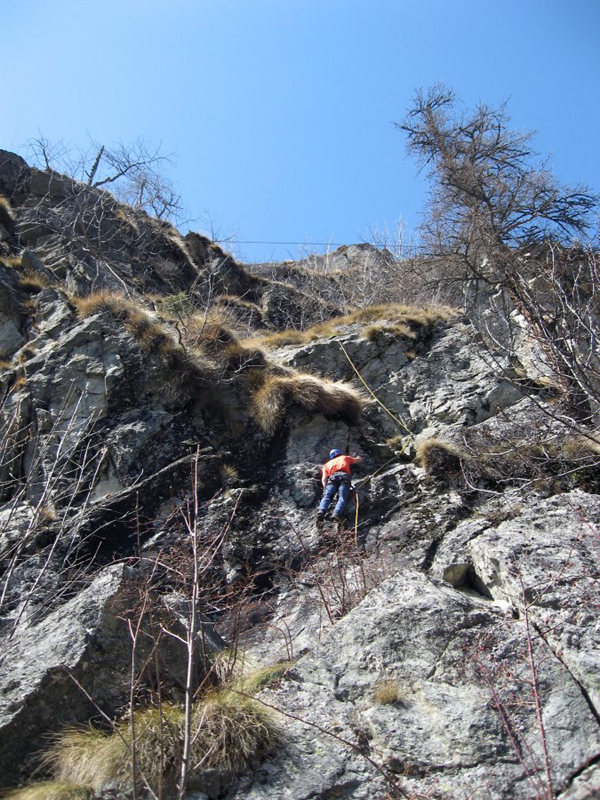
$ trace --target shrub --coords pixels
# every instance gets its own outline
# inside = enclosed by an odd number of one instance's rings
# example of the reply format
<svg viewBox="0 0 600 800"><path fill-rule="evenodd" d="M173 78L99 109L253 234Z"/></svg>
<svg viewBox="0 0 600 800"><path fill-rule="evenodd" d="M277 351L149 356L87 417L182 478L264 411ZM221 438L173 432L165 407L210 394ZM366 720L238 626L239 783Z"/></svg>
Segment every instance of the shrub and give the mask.
<svg viewBox="0 0 600 800"><path fill-rule="evenodd" d="M495 482L503 483L528 480L541 481L545 491L554 491L577 485L584 487L589 491L598 491L599 479L598 467L600 452L600 441L597 434L592 434L590 438L582 436L556 437L531 441L507 441L497 442L480 447L476 457L481 474Z"/></svg>
<svg viewBox="0 0 600 800"><path fill-rule="evenodd" d="M179 319L184 318L193 313L194 309L187 292L183 291L179 293L156 298L155 303L156 310L162 318L171 319Z"/></svg>
<svg viewBox="0 0 600 800"><path fill-rule="evenodd" d="M291 373L282 375L267 374L262 385L253 395L252 404L252 413L260 426L266 433L273 433L281 422L287 408L291 405L298 405L308 410L322 413L328 416L339 416L351 424L357 424L366 401L358 391L348 384L340 382L335 382L300 373Z"/></svg>

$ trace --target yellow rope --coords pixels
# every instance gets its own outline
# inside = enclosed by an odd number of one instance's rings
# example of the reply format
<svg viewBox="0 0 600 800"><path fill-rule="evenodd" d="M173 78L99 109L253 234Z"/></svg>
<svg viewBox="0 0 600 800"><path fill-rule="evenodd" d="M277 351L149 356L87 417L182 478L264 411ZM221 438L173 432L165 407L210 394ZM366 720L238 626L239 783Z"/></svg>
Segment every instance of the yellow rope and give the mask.
<svg viewBox="0 0 600 800"><path fill-rule="evenodd" d="M374 399L381 407L394 421L398 426L402 428L410 435L410 431L408 427L390 411L380 399L376 395L368 385L355 365L341 341L338 340L338 343L343 352L354 371L364 386Z"/></svg>
<svg viewBox="0 0 600 800"><path fill-rule="evenodd" d="M373 398L397 425L405 431L410 436L410 429L388 409L383 402L379 399L366 382L345 348L341 341L338 340L338 343L348 361L361 382ZM404 452L411 439L407 438L398 454L387 461L373 473L356 484L355 489L355 511L354 532L356 545L358 549L358 527L359 505L358 487L363 485L373 478L400 455Z"/></svg>
<svg viewBox="0 0 600 800"><path fill-rule="evenodd" d="M359 498L358 493L355 489L355 523L354 527L355 539L355 543L358 550L359 545L358 538L358 527L359 505Z"/></svg>

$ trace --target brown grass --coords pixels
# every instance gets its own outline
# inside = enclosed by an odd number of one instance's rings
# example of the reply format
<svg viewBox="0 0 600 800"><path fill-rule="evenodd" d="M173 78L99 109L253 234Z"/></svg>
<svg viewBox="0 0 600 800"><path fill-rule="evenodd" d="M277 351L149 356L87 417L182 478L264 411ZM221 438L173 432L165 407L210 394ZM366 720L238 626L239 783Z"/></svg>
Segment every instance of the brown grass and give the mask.
<svg viewBox="0 0 600 800"><path fill-rule="evenodd" d="M9 224L14 223L14 216L12 208L10 203L8 199L4 196L0 196L0 223L4 224L8 223Z"/></svg>
<svg viewBox="0 0 600 800"><path fill-rule="evenodd" d="M121 296L110 293L100 292L86 297L75 297L71 298L79 316L83 318L97 313L108 312L117 317L131 334L146 354L160 358L165 370L165 379L164 386L174 399L182 400L191 399L205 394L206 390L214 387L218 379L218 365L208 352L208 347L202 342L198 342L198 347L184 349L168 328L160 324L151 313Z"/></svg>
<svg viewBox="0 0 600 800"><path fill-rule="evenodd" d="M239 343L232 343L225 348L224 357L226 362L227 368L230 372L235 371L244 371L256 369L263 371L267 366L267 360L265 354L261 349L249 347Z"/></svg>
<svg viewBox="0 0 600 800"><path fill-rule="evenodd" d="M416 448L416 456L418 464L429 474L441 477L445 476L454 475L461 471L463 462L467 456L460 449L451 444L435 438L431 438L418 444Z"/></svg>
<svg viewBox="0 0 600 800"><path fill-rule="evenodd" d="M87 785L98 790L105 783L117 777L122 763L129 760L129 754L125 744L118 735L105 732L93 727L89 726L84 728L78 727L69 728L57 735L42 759L42 765L51 771L56 781Z"/></svg>
<svg viewBox="0 0 600 800"><path fill-rule="evenodd" d="M223 463L221 464L219 469L222 481L227 484L233 484L239 480L239 474L236 468L232 465Z"/></svg>
<svg viewBox="0 0 600 800"><path fill-rule="evenodd" d="M431 330L437 323L450 320L458 314L456 310L446 306L431 306L417 307L394 304L384 304L357 310L346 315L334 318L316 325L304 331L289 330L252 337L251 342L274 348L289 345L300 345L322 338L330 338L338 335L343 328L353 325L357 325L370 331L372 336L385 328L399 336L403 335L415 340L418 335Z"/></svg>
<svg viewBox="0 0 600 800"><path fill-rule="evenodd" d="M294 661L284 661L276 664L262 667L248 672L237 679L234 683L234 687L245 694L254 695L261 689L281 679L287 670L293 666Z"/></svg>
<svg viewBox="0 0 600 800"><path fill-rule="evenodd" d="M101 291L85 296L78 296L74 295L70 297L71 302L74 306L78 315L82 319L98 313L108 312L118 316L128 311L135 311L139 308L133 303L122 296L111 292Z"/></svg>
<svg viewBox="0 0 600 800"><path fill-rule="evenodd" d="M19 269L22 265L22 261L21 257L13 256L2 256L0 259L0 264L8 268L13 269Z"/></svg>
<svg viewBox="0 0 600 800"><path fill-rule="evenodd" d="M18 391L26 386L27 382L27 378L23 375L19 375L11 386L9 391Z"/></svg>
<svg viewBox="0 0 600 800"><path fill-rule="evenodd" d="M404 693L396 680L392 679L384 679L376 684L373 694L373 699L375 703L382 705L392 705L401 701L404 695Z"/></svg>
<svg viewBox="0 0 600 800"><path fill-rule="evenodd" d="M236 774L261 758L279 739L279 732L265 707L230 690L220 690L210 694L194 706L191 761L197 775L204 769L215 768ZM109 734L90 727L68 729L58 736L43 760L44 766L51 769L57 781L88 785L98 792L104 784L113 781L125 788L131 781L131 750L133 742L132 729L129 722L122 722L115 733ZM161 708L152 707L134 712L135 748L138 767L155 792L161 784L166 793L174 790L180 768L184 730L184 712L179 706L163 704Z"/></svg>
<svg viewBox="0 0 600 800"><path fill-rule="evenodd" d="M137 310L128 310L124 324L125 326L146 353L166 356L180 347L170 332L153 319L151 315L142 309Z"/></svg>
<svg viewBox="0 0 600 800"><path fill-rule="evenodd" d="M194 341L195 346L200 346L208 352L212 354L216 354L222 352L227 347L240 344L238 338L234 332L228 327L217 322L207 322L196 335Z"/></svg>
<svg viewBox="0 0 600 800"><path fill-rule="evenodd" d="M282 375L268 374L260 387L254 394L252 400L252 413L261 428L268 433L273 433L282 421L287 408L292 405L297 405L310 411L319 412L331 417L340 417L351 424L356 424L366 403L362 395L349 384L331 381L300 373L291 373Z"/></svg>
<svg viewBox="0 0 600 800"><path fill-rule="evenodd" d="M263 757L279 740L280 734L266 708L258 703L243 697L232 691L225 690L212 694L195 708L194 723L198 734L194 746L196 763L200 762L204 768L219 768L234 773L238 773Z"/></svg>
<svg viewBox="0 0 600 800"><path fill-rule="evenodd" d="M260 316L261 311L260 307L255 303L243 299L236 295L220 295L215 301L217 305L225 306L225 308L229 307L238 308L254 312Z"/></svg>
<svg viewBox="0 0 600 800"><path fill-rule="evenodd" d="M36 294L40 292L45 288L47 288L50 284L45 276L38 274L31 274L29 273L22 276L19 280L19 287L24 291L31 294Z"/></svg>

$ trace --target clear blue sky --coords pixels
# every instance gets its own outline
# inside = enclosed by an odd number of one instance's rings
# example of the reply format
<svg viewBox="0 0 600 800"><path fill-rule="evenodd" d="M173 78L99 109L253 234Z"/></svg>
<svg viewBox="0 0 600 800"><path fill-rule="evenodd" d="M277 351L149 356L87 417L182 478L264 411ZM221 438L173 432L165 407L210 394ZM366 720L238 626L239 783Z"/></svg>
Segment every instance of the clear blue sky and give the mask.
<svg viewBox="0 0 600 800"><path fill-rule="evenodd" d="M386 225L393 230L400 215L414 229L425 197L425 184L405 155L403 138L392 122L401 120L415 89L443 81L469 105L481 100L493 106L507 98L515 129L538 130L537 148L552 157L552 166L562 181L600 189L600 0L243 0L0 0L0 43L3 59L1 90L0 147L26 154L26 142L40 132L46 137L85 145L88 135L100 142L131 141L141 136L176 157L172 175L183 197L193 229L208 231L207 212L219 234L243 240L350 243L369 238L370 230ZM295 245L239 245L232 249L247 261L295 257L315 248Z"/></svg>

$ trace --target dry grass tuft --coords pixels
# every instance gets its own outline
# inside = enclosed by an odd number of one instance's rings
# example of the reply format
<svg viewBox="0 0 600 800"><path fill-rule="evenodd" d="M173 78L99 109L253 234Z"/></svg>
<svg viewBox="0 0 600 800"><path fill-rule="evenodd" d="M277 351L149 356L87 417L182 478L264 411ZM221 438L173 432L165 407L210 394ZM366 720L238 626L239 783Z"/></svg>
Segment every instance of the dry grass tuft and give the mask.
<svg viewBox="0 0 600 800"><path fill-rule="evenodd" d="M411 441L411 437L404 434L398 434L386 440L385 444L393 450L403 452L407 449Z"/></svg>
<svg viewBox="0 0 600 800"><path fill-rule="evenodd" d="M199 763L204 768L218 768L229 772L238 773L257 761L276 745L280 738L280 733L267 709L258 703L243 697L230 690L224 690L210 695L195 708L194 725L197 733L194 745L194 763Z"/></svg>
<svg viewBox="0 0 600 800"><path fill-rule="evenodd" d="M152 707L138 711L134 714L135 738L135 749L138 768L155 791L162 784L166 789L174 788L180 768L185 719L183 710L176 705L163 704L161 708ZM131 778L130 750L133 746L132 730L130 725L124 725L120 731L128 746L121 749L122 757L114 777L124 782Z"/></svg>
<svg viewBox="0 0 600 800"><path fill-rule="evenodd" d="M12 208L10 203L8 199L4 196L0 196L0 222L6 226L14 223L14 216Z"/></svg>
<svg viewBox="0 0 600 800"><path fill-rule="evenodd" d="M239 340L235 333L227 326L219 322L207 322L196 334L194 340L194 345L203 349L213 355L219 354L227 348L239 345Z"/></svg>
<svg viewBox="0 0 600 800"><path fill-rule="evenodd" d="M19 287L24 291L31 294L37 294L50 285L49 281L43 275L37 274L24 274L19 280Z"/></svg>
<svg viewBox="0 0 600 800"><path fill-rule="evenodd" d="M461 471L463 462L467 455L453 445L435 438L431 438L418 444L416 448L416 457L420 466L424 468L427 473L440 477L444 476L455 475Z"/></svg>
<svg viewBox="0 0 600 800"><path fill-rule="evenodd" d="M221 295L216 298L215 303L226 308L230 307L237 308L253 312L260 316L261 310L257 304L246 300L236 295Z"/></svg>
<svg viewBox="0 0 600 800"><path fill-rule="evenodd" d="M43 760L44 766L51 769L57 781L86 785L97 791L110 780L127 787L131 779L131 754L135 740L135 750L138 768L154 791L173 791L180 771L185 724L185 714L179 706L163 704L161 708L151 707L134 713L134 730L129 722L120 723L115 733L110 734L91 728L71 728L59 735ZM196 705L193 713L191 762L197 774L203 769L216 768L236 774L262 757L279 739L279 731L263 706L230 690L213 692Z"/></svg>
<svg viewBox="0 0 600 800"><path fill-rule="evenodd" d="M13 392L14 391L18 391L24 388L27 384L27 378L23 375L19 375L12 384L9 391Z"/></svg>
<svg viewBox="0 0 600 800"><path fill-rule="evenodd" d="M252 671L242 676L234 682L234 687L245 694L253 695L261 689L273 683L281 678L285 673L293 665L293 661L286 661L273 665L265 666Z"/></svg>
<svg viewBox="0 0 600 800"><path fill-rule="evenodd" d="M151 315L143 310L129 310L126 317L125 326L146 353L166 356L180 347L175 341L172 335L162 326L153 319Z"/></svg>
<svg viewBox="0 0 600 800"><path fill-rule="evenodd" d="M243 371L255 369L264 370L267 366L267 360L264 351L258 348L253 348L237 342L229 345L225 348L224 357L228 371Z"/></svg>
<svg viewBox="0 0 600 800"><path fill-rule="evenodd" d="M84 728L78 727L68 728L56 736L52 745L46 752L42 760L43 766L50 769L55 779L60 782L68 782L90 786L98 790L103 784L117 777L120 766L124 760L128 761L129 755L126 745L116 734L110 734L90 726Z"/></svg>
<svg viewBox="0 0 600 800"><path fill-rule="evenodd" d="M76 310L78 315L82 319L98 313L108 312L118 316L127 311L137 310L137 308L133 303L122 296L111 292L100 291L87 296L71 296L70 299Z"/></svg>
<svg viewBox="0 0 600 800"><path fill-rule="evenodd" d="M220 473L222 481L227 484L233 484L239 480L239 474L237 470L234 466L229 464L224 463L220 465Z"/></svg>
<svg viewBox="0 0 600 800"><path fill-rule="evenodd" d="M280 424L288 407L292 405L298 405L310 411L319 412L329 416L340 417L351 424L357 424L366 402L362 395L349 384L331 381L300 373L292 373L281 375L268 374L252 398L252 414L262 429L266 432L272 434Z"/></svg>
<svg viewBox="0 0 600 800"><path fill-rule="evenodd" d="M380 705L392 705L398 703L403 699L404 693L396 680L392 679L386 679L379 682L374 688L373 697L374 702Z"/></svg>
<svg viewBox="0 0 600 800"><path fill-rule="evenodd" d="M9 791L8 793L2 795L5 800L91 800L94 794L93 790L89 787L71 783L48 781L43 781L30 786Z"/></svg>
<svg viewBox="0 0 600 800"><path fill-rule="evenodd" d="M14 256L2 256L0 259L0 264L8 268L13 269L17 269L21 268L22 264L22 258Z"/></svg>
<svg viewBox="0 0 600 800"><path fill-rule="evenodd" d="M600 431L596 431L588 437L579 436L569 439L563 443L562 449L564 458L574 461L581 458L586 458L592 456L600 456Z"/></svg>
<svg viewBox="0 0 600 800"><path fill-rule="evenodd" d="M455 309L445 306L431 306L417 307L394 304L386 304L360 309L343 316L333 318L304 331L290 330L253 337L249 342L273 348L289 345L300 345L322 338L330 338L339 334L342 329L351 325L367 328L367 335L371 338L384 330L397 336L404 336L414 339L432 329L435 324L453 319L458 313Z"/></svg>

